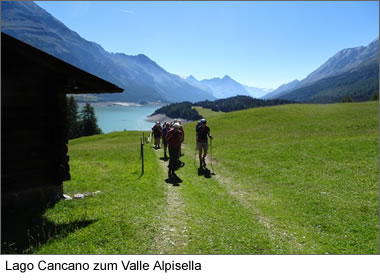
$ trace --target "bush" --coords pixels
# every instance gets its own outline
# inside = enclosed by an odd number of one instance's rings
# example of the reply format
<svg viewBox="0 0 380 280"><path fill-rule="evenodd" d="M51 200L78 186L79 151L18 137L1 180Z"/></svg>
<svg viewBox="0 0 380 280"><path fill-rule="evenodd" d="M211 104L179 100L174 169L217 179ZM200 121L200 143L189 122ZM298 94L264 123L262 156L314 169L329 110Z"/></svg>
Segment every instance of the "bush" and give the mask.
<svg viewBox="0 0 380 280"><path fill-rule="evenodd" d="M344 103L353 102L352 98L350 97L352 96L345 96L342 98L342 102Z"/></svg>

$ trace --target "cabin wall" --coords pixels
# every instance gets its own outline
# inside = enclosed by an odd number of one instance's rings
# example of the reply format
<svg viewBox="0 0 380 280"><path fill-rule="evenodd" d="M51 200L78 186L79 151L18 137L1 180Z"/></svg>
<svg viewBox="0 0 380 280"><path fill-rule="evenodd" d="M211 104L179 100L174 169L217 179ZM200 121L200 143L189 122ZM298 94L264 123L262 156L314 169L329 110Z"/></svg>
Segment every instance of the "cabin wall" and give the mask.
<svg viewBox="0 0 380 280"><path fill-rule="evenodd" d="M61 89L57 88L60 82L50 77L48 73L40 73L36 69L34 74L30 73L21 83L19 75L12 75L11 71L2 74L2 98L1 102L2 126L2 163L1 167L2 181L2 207L9 207L53 201L59 196L63 194L63 181L70 179L67 151L67 132L65 118L65 96ZM44 76L43 80L37 76Z"/></svg>

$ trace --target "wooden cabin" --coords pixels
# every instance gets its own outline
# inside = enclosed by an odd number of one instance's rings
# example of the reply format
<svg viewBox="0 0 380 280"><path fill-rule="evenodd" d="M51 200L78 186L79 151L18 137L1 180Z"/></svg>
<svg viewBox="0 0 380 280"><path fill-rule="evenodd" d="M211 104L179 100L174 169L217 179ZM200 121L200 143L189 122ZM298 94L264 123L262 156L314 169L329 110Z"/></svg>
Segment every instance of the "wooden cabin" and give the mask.
<svg viewBox="0 0 380 280"><path fill-rule="evenodd" d="M1 184L2 206L6 208L18 207L54 201L63 194L63 181L70 180L70 169L69 165L67 128L65 119L66 99L66 94L101 93L118 93L124 90L115 85L82 70L6 34L2 33L1 38Z"/></svg>

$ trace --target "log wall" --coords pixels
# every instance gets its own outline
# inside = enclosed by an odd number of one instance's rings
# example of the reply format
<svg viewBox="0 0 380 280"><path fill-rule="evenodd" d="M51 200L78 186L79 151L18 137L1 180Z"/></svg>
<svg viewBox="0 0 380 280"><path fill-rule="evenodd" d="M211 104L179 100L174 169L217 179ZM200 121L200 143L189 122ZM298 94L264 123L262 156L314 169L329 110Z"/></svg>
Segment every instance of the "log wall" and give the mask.
<svg viewBox="0 0 380 280"><path fill-rule="evenodd" d="M1 143L2 155L1 173L2 177L2 207L12 207L16 204L22 205L51 201L63 193L62 181L70 179L69 161L67 145L67 132L65 118L66 99L62 89L56 88L54 81L45 75L44 84L38 83L34 80L27 79L24 83L20 83L20 78L16 76L3 76L1 108L2 120L2 139Z"/></svg>

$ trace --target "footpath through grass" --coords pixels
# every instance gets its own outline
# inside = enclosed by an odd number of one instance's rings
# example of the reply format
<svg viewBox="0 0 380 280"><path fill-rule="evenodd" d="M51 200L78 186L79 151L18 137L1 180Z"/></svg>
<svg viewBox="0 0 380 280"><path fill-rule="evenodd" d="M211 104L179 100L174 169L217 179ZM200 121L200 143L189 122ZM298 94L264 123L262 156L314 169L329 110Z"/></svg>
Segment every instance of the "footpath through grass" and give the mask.
<svg viewBox="0 0 380 280"><path fill-rule="evenodd" d="M303 253L334 254L379 254L379 184L378 101L366 103L318 105L289 105L254 109L226 114L221 117L212 117L207 120L215 138L213 142L213 155L216 161L215 171L230 180L229 188L231 195L235 196L254 213L260 213L263 223L276 234L299 245L298 251ZM185 135L191 135L195 125L188 125ZM296 248L292 247L287 253L293 253Z"/></svg>
<svg viewBox="0 0 380 280"><path fill-rule="evenodd" d="M198 173L199 163L194 153L195 141L195 122L186 124L182 160L187 164L176 173L183 181L178 187L164 181L167 177L166 162L162 162L163 150L156 151L149 145L145 145L145 174L140 177L141 168L139 143L141 132L121 132L82 138L70 141L69 150L72 180L64 183L65 193L71 195L78 193L101 191L98 195L80 200L62 200L44 214L44 222L55 226L48 231L49 238L29 249L32 253L87 254L326 254L379 254L378 123L378 102L367 103L316 105L290 105L261 108L222 114L207 117L214 139L212 146L213 165L216 175L209 177Z"/></svg>

